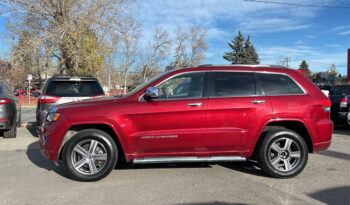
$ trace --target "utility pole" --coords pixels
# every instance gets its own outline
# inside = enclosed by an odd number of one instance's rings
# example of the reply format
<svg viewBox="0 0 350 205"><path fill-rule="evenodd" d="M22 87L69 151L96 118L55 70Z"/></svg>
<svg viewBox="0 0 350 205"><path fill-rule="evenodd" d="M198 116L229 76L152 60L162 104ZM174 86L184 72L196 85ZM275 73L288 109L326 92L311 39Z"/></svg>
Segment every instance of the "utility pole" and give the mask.
<svg viewBox="0 0 350 205"><path fill-rule="evenodd" d="M13 61L15 60L14 57L14 36L12 36L11 47L11 69L15 69L14 66L15 62Z"/></svg>
<svg viewBox="0 0 350 205"><path fill-rule="evenodd" d="M291 61L291 58L289 57L285 57L285 61L287 69L289 67L289 63L288 63L290 59Z"/></svg>

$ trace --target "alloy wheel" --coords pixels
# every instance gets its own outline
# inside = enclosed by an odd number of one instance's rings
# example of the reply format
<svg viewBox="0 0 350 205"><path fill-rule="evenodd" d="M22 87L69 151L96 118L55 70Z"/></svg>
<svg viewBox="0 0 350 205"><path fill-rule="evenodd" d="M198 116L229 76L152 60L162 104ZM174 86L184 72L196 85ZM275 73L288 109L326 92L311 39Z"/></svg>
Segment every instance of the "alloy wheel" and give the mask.
<svg viewBox="0 0 350 205"><path fill-rule="evenodd" d="M107 160L107 153L106 149L103 144L99 142L96 140L88 139L90 140L85 140L79 143L73 148L71 156L71 161L73 166L75 170L84 175L92 175L96 174L102 170L106 164Z"/></svg>
<svg viewBox="0 0 350 205"><path fill-rule="evenodd" d="M296 167L297 167L301 159L301 150L298 144L293 140L289 138L284 137L276 140L272 142L268 150L268 159L271 165L276 169L283 172L287 172L292 170Z"/></svg>

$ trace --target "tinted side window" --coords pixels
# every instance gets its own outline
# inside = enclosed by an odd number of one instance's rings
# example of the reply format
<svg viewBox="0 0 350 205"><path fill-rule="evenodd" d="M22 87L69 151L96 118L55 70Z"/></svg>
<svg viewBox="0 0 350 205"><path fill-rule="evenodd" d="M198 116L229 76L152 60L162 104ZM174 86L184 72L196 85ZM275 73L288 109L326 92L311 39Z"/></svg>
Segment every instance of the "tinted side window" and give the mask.
<svg viewBox="0 0 350 205"><path fill-rule="evenodd" d="M84 97L95 96L104 94L102 88L97 81L66 81L51 81L48 86L46 92L47 95L49 95L61 97Z"/></svg>
<svg viewBox="0 0 350 205"><path fill-rule="evenodd" d="M285 75L279 74L263 74L259 73L261 74L256 74L258 75L266 95L287 95L300 94L304 94L303 90L289 77Z"/></svg>
<svg viewBox="0 0 350 205"><path fill-rule="evenodd" d="M169 99L178 99L197 98L201 98L203 93L203 89L205 76L205 72L195 72L193 73L189 73L180 75L165 81L165 82L161 83L158 87L160 91L160 95L158 99L156 100Z"/></svg>
<svg viewBox="0 0 350 205"><path fill-rule="evenodd" d="M252 73L246 72L211 72L211 84L210 82L211 91L210 96L213 97L218 97L239 96L251 96L256 94L256 92L255 81Z"/></svg>

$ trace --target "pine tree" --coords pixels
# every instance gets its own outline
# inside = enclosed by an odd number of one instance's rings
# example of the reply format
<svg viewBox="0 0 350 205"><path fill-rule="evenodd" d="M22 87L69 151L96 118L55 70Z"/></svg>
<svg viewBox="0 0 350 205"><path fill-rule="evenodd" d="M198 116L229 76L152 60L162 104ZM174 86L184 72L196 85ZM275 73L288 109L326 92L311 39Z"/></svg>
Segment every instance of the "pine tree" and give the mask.
<svg viewBox="0 0 350 205"><path fill-rule="evenodd" d="M225 52L223 58L228 61L229 61L233 64L259 64L259 58L254 47L250 42L250 36L248 36L247 40L245 40L241 32L239 31L237 36L230 42L228 44L233 51L229 52Z"/></svg>
<svg viewBox="0 0 350 205"><path fill-rule="evenodd" d="M233 51L229 52L225 52L224 56L222 57L233 64L243 64L242 60L243 60L245 54L244 53L243 46L244 38L240 31L238 32L238 36L235 37L235 39L228 43L228 44Z"/></svg>
<svg viewBox="0 0 350 205"><path fill-rule="evenodd" d="M305 60L303 60L300 65L299 68L299 70L304 70L307 72L305 73L310 73L310 71L308 67L309 67L309 66Z"/></svg>
<svg viewBox="0 0 350 205"><path fill-rule="evenodd" d="M245 42L244 46L244 50L245 56L243 60L244 63L242 64L257 64L261 63L259 61L258 55L255 50L254 46L250 43L250 37L249 34Z"/></svg>

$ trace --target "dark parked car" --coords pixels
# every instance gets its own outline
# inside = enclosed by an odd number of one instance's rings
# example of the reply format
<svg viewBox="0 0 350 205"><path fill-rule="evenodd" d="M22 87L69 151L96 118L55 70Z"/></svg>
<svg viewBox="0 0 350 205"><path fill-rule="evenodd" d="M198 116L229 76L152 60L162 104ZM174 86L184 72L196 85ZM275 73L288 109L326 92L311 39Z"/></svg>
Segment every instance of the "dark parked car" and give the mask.
<svg viewBox="0 0 350 205"><path fill-rule="evenodd" d="M60 163L75 180L90 181L101 179L111 172L120 158L135 164L158 163L241 161L252 158L256 159L264 172L273 177L283 178L297 176L304 168L308 159L308 154L327 149L331 143L333 124L330 118L330 100L312 83L296 70L278 67L260 65L256 66L233 65L227 66L211 66L207 65L202 67L179 69L164 73L137 87L121 98L112 97L86 100L52 107L46 116L40 134L39 142L42 153L49 159Z"/></svg>
<svg viewBox="0 0 350 205"><path fill-rule="evenodd" d="M330 99L332 103L331 112L331 119L336 123L343 124L349 126L350 126L347 116L349 112L350 104L350 85L334 85L336 86L331 86L330 93Z"/></svg>
<svg viewBox="0 0 350 205"><path fill-rule="evenodd" d="M104 96L104 92L98 80L92 76L86 75L77 76L78 75L55 75L48 79L43 86L41 93L41 95L38 100L36 114L37 132L41 125L42 125L43 119L47 113L48 109L52 106L65 103L99 97Z"/></svg>
<svg viewBox="0 0 350 205"><path fill-rule="evenodd" d="M21 109L20 102L14 95L12 90L6 81L2 80L0 80L0 131L2 131L4 139L5 138L15 138L16 136L16 126L21 124Z"/></svg>

